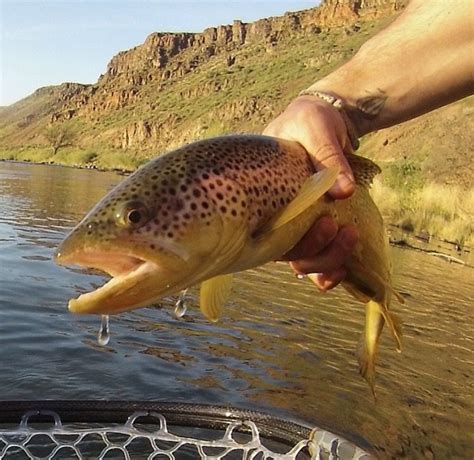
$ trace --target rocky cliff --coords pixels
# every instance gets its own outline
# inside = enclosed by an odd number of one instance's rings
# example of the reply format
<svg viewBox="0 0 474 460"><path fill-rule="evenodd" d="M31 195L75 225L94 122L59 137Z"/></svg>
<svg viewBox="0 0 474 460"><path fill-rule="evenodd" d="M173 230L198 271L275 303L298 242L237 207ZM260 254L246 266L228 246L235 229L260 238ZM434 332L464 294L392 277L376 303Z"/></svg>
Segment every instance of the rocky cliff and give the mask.
<svg viewBox="0 0 474 460"><path fill-rule="evenodd" d="M77 161L83 162L92 158L100 166L124 165L130 167L181 143L226 132L250 131L259 132L267 122L279 112L297 92L353 55L360 45L395 17L405 5L405 0L326 0L318 7L248 23L236 20L231 24L209 28L200 33L151 33L140 46L119 53L111 59L104 74L92 85L67 83L54 87L41 88L29 97L0 111L0 153L3 158L47 158L48 141L45 132L52 126L62 126L73 133ZM400 135L388 131L369 139L368 146L382 146L371 150L387 159L395 159L405 154L396 146L402 144ZM469 131L464 110L449 110L448 122L462 130ZM413 136L408 140L414 148L421 142L419 132L427 123L415 121L412 126ZM437 112L429 132L445 132L443 117ZM69 156L56 156L49 160L70 162ZM457 137L448 145L463 143Z"/></svg>
<svg viewBox="0 0 474 460"><path fill-rule="evenodd" d="M236 19L232 24L209 28L200 33L153 33L147 37L143 44L114 56L108 64L106 73L100 76L97 83L93 85L64 84L59 88L52 112L49 119L49 123L63 123L73 119L83 119L90 123L99 123L106 118L121 118L120 122L110 122L107 131L98 135L111 148L143 150L163 145L175 137L171 133L181 125L183 117L175 107L165 113L160 108L160 95L169 98L169 93L174 92L178 104L194 104L199 99L211 97L220 91L230 93L235 80L227 69L236 67L244 72L250 53L278 54L279 49L299 37L304 43L304 37L323 37L341 28L348 34L357 32L360 28L359 22L394 14L406 3L400 0L328 0L319 7L297 12L289 12L280 17L267 18L248 24ZM265 109L270 102L256 93L229 97L210 110L205 118L215 115L218 120L233 121L228 127L234 130L237 126L236 120L248 120L254 118L256 123L265 123L274 111ZM341 59L344 53L337 49L331 49L308 59L305 63L306 68L319 68ZM188 140L199 133L208 121L196 120L191 125L183 127L187 135L177 137L178 141ZM194 75L204 72L213 65L221 68L221 75L208 75L205 81L194 82Z"/></svg>

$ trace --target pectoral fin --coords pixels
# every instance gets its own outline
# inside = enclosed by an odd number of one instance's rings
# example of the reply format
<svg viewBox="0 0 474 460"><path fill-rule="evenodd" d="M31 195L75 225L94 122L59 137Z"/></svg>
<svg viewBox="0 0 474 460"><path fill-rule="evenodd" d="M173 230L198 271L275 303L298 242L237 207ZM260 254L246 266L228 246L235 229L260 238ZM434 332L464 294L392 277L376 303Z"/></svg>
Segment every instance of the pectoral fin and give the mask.
<svg viewBox="0 0 474 460"><path fill-rule="evenodd" d="M269 233L273 233L293 220L298 216L305 211L327 192L334 183L339 172L339 167L333 166L320 171L308 178L303 185L294 199L284 208L262 227L260 228L255 236L258 239L265 239Z"/></svg>
<svg viewBox="0 0 474 460"><path fill-rule="evenodd" d="M206 317L213 322L217 321L220 316L222 308L230 294L232 283L232 274L227 274L225 275L220 275L205 281L201 284L200 295L200 306L201 310Z"/></svg>

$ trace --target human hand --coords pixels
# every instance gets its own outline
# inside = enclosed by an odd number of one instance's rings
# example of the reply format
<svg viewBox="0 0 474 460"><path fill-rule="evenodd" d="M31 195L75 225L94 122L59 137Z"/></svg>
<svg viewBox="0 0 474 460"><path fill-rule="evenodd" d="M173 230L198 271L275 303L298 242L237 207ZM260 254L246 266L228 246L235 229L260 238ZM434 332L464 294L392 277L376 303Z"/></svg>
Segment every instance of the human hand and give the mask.
<svg viewBox="0 0 474 460"><path fill-rule="evenodd" d="M315 96L304 96L297 97L284 112L269 124L263 133L270 136L278 137L299 142L308 152L317 170L334 165L339 166L340 172L335 183L327 193L335 199L343 199L348 197L354 192L354 178L344 153L352 153L352 148L342 116L334 107ZM350 256L358 240L357 230L352 225L339 228L334 220L327 216L318 220L296 246L284 256L283 260L287 260L296 273L305 274L323 291L333 288L346 276L345 262Z"/></svg>

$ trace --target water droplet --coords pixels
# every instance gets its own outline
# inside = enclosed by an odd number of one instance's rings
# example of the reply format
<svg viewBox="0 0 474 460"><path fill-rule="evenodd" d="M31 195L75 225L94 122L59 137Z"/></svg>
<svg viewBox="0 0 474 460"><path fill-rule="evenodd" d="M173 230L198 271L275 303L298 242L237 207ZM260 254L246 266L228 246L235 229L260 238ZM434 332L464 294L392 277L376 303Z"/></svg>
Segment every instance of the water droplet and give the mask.
<svg viewBox="0 0 474 460"><path fill-rule="evenodd" d="M175 308L173 313L175 318L178 319L182 318L186 313L187 309L187 305L185 300L186 292L187 294L187 289L183 291L182 291L175 305Z"/></svg>
<svg viewBox="0 0 474 460"><path fill-rule="evenodd" d="M97 338L99 345L104 346L105 346L109 343L110 339L109 320L109 316L107 315L102 315L100 328L98 333Z"/></svg>
<svg viewBox="0 0 474 460"><path fill-rule="evenodd" d="M296 278L299 280L303 280L305 277L305 275L303 274L296 274Z"/></svg>

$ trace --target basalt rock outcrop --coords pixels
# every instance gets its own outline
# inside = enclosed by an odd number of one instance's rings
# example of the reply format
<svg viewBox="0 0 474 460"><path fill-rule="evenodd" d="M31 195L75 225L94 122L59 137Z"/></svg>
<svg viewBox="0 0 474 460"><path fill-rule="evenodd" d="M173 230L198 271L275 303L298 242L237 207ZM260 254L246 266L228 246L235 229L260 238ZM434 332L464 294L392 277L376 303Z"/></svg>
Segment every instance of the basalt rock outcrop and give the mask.
<svg viewBox="0 0 474 460"><path fill-rule="evenodd" d="M236 20L231 24L208 28L200 33L170 33L156 32L149 35L141 45L119 53L110 60L104 73L94 85L66 83L52 89L42 88L40 92L50 91L50 107L47 112L49 124L68 123L81 120L83 144L97 143L119 149L145 150L173 139L190 140L192 136L209 134L205 127L213 124L212 120L233 121L226 125L234 129L241 122L250 127L267 122L276 108L268 95L258 93L258 81L266 75L246 76L248 58L259 53L276 57L298 36L304 45L305 37L323 36L326 31L340 30L348 34L356 33L363 21L395 13L405 5L405 0L326 0L318 7L296 12L287 12L283 16L262 19L252 23ZM301 63L308 71L317 70L344 57L344 52L335 46L317 54L302 58ZM227 95L201 114L194 106L208 102L213 97L223 93ZM39 120L38 116L26 113L22 122L17 122L17 128L21 129L33 120ZM255 93L238 94L239 86L252 85L256 88ZM243 83L236 84L236 72L244 74ZM30 134L30 138L41 143L41 135ZM194 107L186 117L187 104ZM253 126L245 124L249 119L253 119ZM205 71L206 75L197 79ZM208 70L215 67L216 71Z"/></svg>

